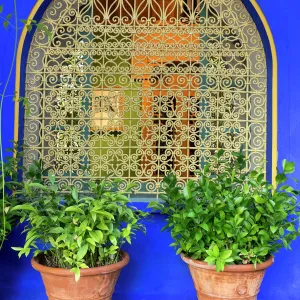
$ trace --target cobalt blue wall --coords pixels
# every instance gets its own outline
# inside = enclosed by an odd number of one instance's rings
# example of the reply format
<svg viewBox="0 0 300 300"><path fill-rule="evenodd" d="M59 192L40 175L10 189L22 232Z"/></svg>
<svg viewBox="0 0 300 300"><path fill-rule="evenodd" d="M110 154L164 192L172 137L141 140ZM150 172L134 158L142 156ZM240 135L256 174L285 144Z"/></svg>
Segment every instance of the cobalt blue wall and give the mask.
<svg viewBox="0 0 300 300"><path fill-rule="evenodd" d="M160 229L164 222L163 217L155 215L147 224L148 230L147 235L139 234L131 247L126 247L131 257L131 262L123 271L117 285L114 300L177 300L195 300L196 296L188 270L186 266L168 245L172 242L168 233L161 233ZM279 109L278 130L279 144L279 162L284 158L294 161L298 167L296 177L300 178L300 71L300 61L299 57L300 41L300 20L299 16L300 6L299 0L257 0L266 16L272 30L276 44L279 62ZM0 255L0 300L39 300L46 299L41 279L38 273L31 269L29 259L23 258L18 261L16 253L10 250L10 246L19 246L23 237L20 237L21 228L17 228L11 235ZM294 250L290 252L283 249L276 257L275 264L268 270L258 300L295 300L300 299L300 254L299 256L300 240L292 244ZM4 82L7 76L12 54L13 43L11 30L5 31L1 29L0 52L0 82ZM4 147L9 146L8 140L13 140L13 125L14 121L12 100L9 96L5 101L3 119L3 125ZM27 18L36 0L17 0L20 20ZM3 0L7 12L12 12L12 0ZM14 80L9 85L8 96L14 93ZM0 85L1 93L4 85Z"/></svg>

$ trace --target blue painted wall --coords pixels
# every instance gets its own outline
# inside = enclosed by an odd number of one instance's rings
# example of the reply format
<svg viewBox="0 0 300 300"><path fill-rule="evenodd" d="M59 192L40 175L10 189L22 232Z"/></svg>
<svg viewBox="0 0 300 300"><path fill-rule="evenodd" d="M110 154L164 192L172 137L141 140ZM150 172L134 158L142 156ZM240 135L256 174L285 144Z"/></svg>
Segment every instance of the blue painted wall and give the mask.
<svg viewBox="0 0 300 300"><path fill-rule="evenodd" d="M172 242L168 233L161 233L160 229L164 222L163 217L156 215L148 222L148 235L139 234L131 247L126 247L131 257L131 262L123 271L117 285L114 300L177 300L196 300L196 296L188 270L186 266L168 245ZM278 121L279 129L278 133L279 141L279 161L286 158L296 162L297 170L297 177L300 178L300 63L299 55L300 43L300 19L299 15L300 7L300 0L257 0L266 16L272 30L276 44L279 62L279 117ZM23 239L20 235L21 229L17 228L11 235L0 255L0 300L41 300L46 298L39 274L30 268L30 260L25 258L18 260L16 253L11 251L9 247L19 245ZM300 240L293 243L293 252L282 250L276 257L275 264L268 270L258 299L263 300L295 300L300 299L300 244ZM7 31L0 29L0 82L4 82L7 76L12 55L13 42L11 29ZM5 99L3 121L4 148L9 146L8 141L13 139L13 106L12 97ZM17 0L20 20L27 18L36 0ZM12 11L12 0L2 0L8 13ZM9 86L8 96L14 93L14 79ZM0 85L1 93L4 85Z"/></svg>

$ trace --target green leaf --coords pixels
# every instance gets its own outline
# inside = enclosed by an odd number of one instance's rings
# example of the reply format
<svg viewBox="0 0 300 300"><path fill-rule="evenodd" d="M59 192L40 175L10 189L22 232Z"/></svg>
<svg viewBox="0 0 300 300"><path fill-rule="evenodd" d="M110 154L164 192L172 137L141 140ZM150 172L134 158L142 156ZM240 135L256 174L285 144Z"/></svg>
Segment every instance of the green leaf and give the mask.
<svg viewBox="0 0 300 300"><path fill-rule="evenodd" d="M109 250L111 253L115 253L119 248L118 246L110 246Z"/></svg>
<svg viewBox="0 0 300 300"><path fill-rule="evenodd" d="M243 213L246 209L245 207L238 207L237 210L237 214L239 215Z"/></svg>
<svg viewBox="0 0 300 300"><path fill-rule="evenodd" d="M284 166L284 173L286 174L290 174L294 173L295 169L295 163L293 162L289 162L285 161Z"/></svg>
<svg viewBox="0 0 300 300"><path fill-rule="evenodd" d="M246 249L242 249L241 252L242 255L247 256L248 255L248 251Z"/></svg>
<svg viewBox="0 0 300 300"><path fill-rule="evenodd" d="M126 228L123 229L123 237L126 237L130 235L132 227L131 224L128 224Z"/></svg>
<svg viewBox="0 0 300 300"><path fill-rule="evenodd" d="M81 247L82 243L82 236L79 236L77 239L77 243L78 247Z"/></svg>
<svg viewBox="0 0 300 300"><path fill-rule="evenodd" d="M219 259L216 261L216 271L219 272L224 270L224 265L225 267L224 261L223 261Z"/></svg>
<svg viewBox="0 0 300 300"><path fill-rule="evenodd" d="M101 234L100 234L95 231L90 231L89 234L94 241L98 243L100 243L101 239L102 241L103 236L102 232L100 231L97 232L101 232Z"/></svg>
<svg viewBox="0 0 300 300"><path fill-rule="evenodd" d="M295 229L294 225L290 225L287 229L288 231L293 232L295 231Z"/></svg>
<svg viewBox="0 0 300 300"><path fill-rule="evenodd" d="M64 210L67 212L77 212L75 213L85 214L83 210L80 208L76 206L72 206L68 207Z"/></svg>
<svg viewBox="0 0 300 300"><path fill-rule="evenodd" d="M71 271L71 272L75 273L75 281L78 282L80 278L80 270L77 266L76 268L72 268Z"/></svg>
<svg viewBox="0 0 300 300"><path fill-rule="evenodd" d="M206 223L202 223L201 225L200 223L200 227L207 231L209 231L209 227Z"/></svg>
<svg viewBox="0 0 300 300"><path fill-rule="evenodd" d="M214 265L216 260L216 258L214 257L208 256L204 261L206 262L210 265Z"/></svg>
<svg viewBox="0 0 300 300"><path fill-rule="evenodd" d="M186 184L183 190L183 194L186 200L190 199L192 196L192 194L190 186L187 184Z"/></svg>
<svg viewBox="0 0 300 300"><path fill-rule="evenodd" d="M258 212L255 217L255 220L258 221L259 221L261 217L261 213L259 212Z"/></svg>
<svg viewBox="0 0 300 300"><path fill-rule="evenodd" d="M117 244L117 240L115 236L110 235L109 237L109 241L110 240L112 244L116 246Z"/></svg>
<svg viewBox="0 0 300 300"><path fill-rule="evenodd" d="M114 220L114 216L110 213L108 212L95 209L92 209L92 211L96 212L98 214L103 215L109 218L110 219Z"/></svg>
<svg viewBox="0 0 300 300"><path fill-rule="evenodd" d="M52 185L56 184L55 183L56 178L54 174L49 174L48 177L49 180Z"/></svg>
<svg viewBox="0 0 300 300"><path fill-rule="evenodd" d="M259 255L264 256L265 256L269 253L269 249L270 248L264 247L260 249L259 254Z"/></svg>
<svg viewBox="0 0 300 300"><path fill-rule="evenodd" d="M50 216L50 219L55 222L58 220L58 216Z"/></svg>
<svg viewBox="0 0 300 300"><path fill-rule="evenodd" d="M264 178L265 178L265 174L261 173L263 174L260 174L257 178L257 182L261 183Z"/></svg>
<svg viewBox="0 0 300 300"><path fill-rule="evenodd" d="M26 204L22 204L24 205L18 205L13 207L10 211L22 210L26 210L36 212L36 207L35 209L32 205Z"/></svg>
<svg viewBox="0 0 300 300"><path fill-rule="evenodd" d="M101 223L97 225L97 228L103 230L107 230L108 231L109 230L108 226L103 223Z"/></svg>
<svg viewBox="0 0 300 300"><path fill-rule="evenodd" d="M72 196L74 200L78 201L78 190L75 188L73 188L72 191Z"/></svg>
<svg viewBox="0 0 300 300"><path fill-rule="evenodd" d="M215 258L218 258L220 253L219 254L219 249L217 245L214 245L213 250L213 254Z"/></svg>
<svg viewBox="0 0 300 300"><path fill-rule="evenodd" d="M202 237L202 233L201 232L197 232L195 235L196 240L198 243L199 239L200 241Z"/></svg>
<svg viewBox="0 0 300 300"><path fill-rule="evenodd" d="M46 191L48 188L45 186L39 183L29 183L29 187L37 189L42 189L40 190Z"/></svg>
<svg viewBox="0 0 300 300"><path fill-rule="evenodd" d="M11 247L11 249L13 249L15 251L20 251L24 249L20 247Z"/></svg>
<svg viewBox="0 0 300 300"><path fill-rule="evenodd" d="M61 241L65 241L68 235L67 234L63 234L61 235L56 239L56 243L59 243Z"/></svg>
<svg viewBox="0 0 300 300"><path fill-rule="evenodd" d="M96 213L91 211L91 215L94 222L96 222L97 216L97 214Z"/></svg>
<svg viewBox="0 0 300 300"><path fill-rule="evenodd" d="M182 248L180 248L176 251L176 255L180 254L182 252Z"/></svg>
<svg viewBox="0 0 300 300"><path fill-rule="evenodd" d="M270 229L273 234L278 230L278 227L276 226L270 226Z"/></svg>
<svg viewBox="0 0 300 300"><path fill-rule="evenodd" d="M53 237L51 236L50 235L49 239L51 246L55 248L56 247L56 243ZM27 247L25 246L24 246L25 248Z"/></svg>
<svg viewBox="0 0 300 300"><path fill-rule="evenodd" d="M256 203L261 204L265 203L267 200L258 195L254 195L253 198L254 198Z"/></svg>
<svg viewBox="0 0 300 300"><path fill-rule="evenodd" d="M216 155L218 159L221 158L225 151L224 149L220 149L217 153L217 155Z"/></svg>
<svg viewBox="0 0 300 300"><path fill-rule="evenodd" d="M285 159L283 159L282 164L282 168L285 169L286 164L287 160Z"/></svg>
<svg viewBox="0 0 300 300"><path fill-rule="evenodd" d="M137 187L138 186L137 183L132 183L134 182L131 183L130 182L127 186L125 190L125 192L128 192L132 190L132 189Z"/></svg>
<svg viewBox="0 0 300 300"><path fill-rule="evenodd" d="M94 246L96 246L96 244L94 240L95 239L89 238L87 238L86 241L90 244Z"/></svg>
<svg viewBox="0 0 300 300"><path fill-rule="evenodd" d="M64 233L64 229L61 227L56 227L51 229L50 228L49 233L59 234L60 233Z"/></svg>
<svg viewBox="0 0 300 300"><path fill-rule="evenodd" d="M276 175L276 181L277 185L278 185L287 181L287 178L285 174L281 173L280 173Z"/></svg>
<svg viewBox="0 0 300 300"><path fill-rule="evenodd" d="M220 257L220 258L224 260L230 257L232 253L232 250L225 250L221 252Z"/></svg>
<svg viewBox="0 0 300 300"><path fill-rule="evenodd" d="M189 251L191 249L192 245L192 244L193 243L189 242L187 243L185 249L186 247L186 251Z"/></svg>
<svg viewBox="0 0 300 300"><path fill-rule="evenodd" d="M191 211L190 211L187 216L191 218L195 218L196 214L195 216L195 212Z"/></svg>
<svg viewBox="0 0 300 300"><path fill-rule="evenodd" d="M131 244L131 237L130 236L126 236L125 238L128 243Z"/></svg>
<svg viewBox="0 0 300 300"><path fill-rule="evenodd" d="M120 194L116 196L116 200L121 201L129 202L127 201L129 201L128 197L127 197L124 195Z"/></svg>
<svg viewBox="0 0 300 300"><path fill-rule="evenodd" d="M243 197L238 197L234 199L235 204L238 205L243 201Z"/></svg>
<svg viewBox="0 0 300 300"><path fill-rule="evenodd" d="M88 244L84 244L86 245L81 246L77 254L77 259L80 260L85 257L85 256L87 253L89 247Z"/></svg>
<svg viewBox="0 0 300 300"><path fill-rule="evenodd" d="M269 236L268 232L265 230L261 230L258 232L259 236L260 236L266 241L268 241L270 237Z"/></svg>
<svg viewBox="0 0 300 300"><path fill-rule="evenodd" d="M247 194L249 193L249 185L246 183L244 186L244 193Z"/></svg>
<svg viewBox="0 0 300 300"><path fill-rule="evenodd" d="M245 219L238 216L240 215L236 214L234 218L235 224L237 226L241 224L244 220Z"/></svg>

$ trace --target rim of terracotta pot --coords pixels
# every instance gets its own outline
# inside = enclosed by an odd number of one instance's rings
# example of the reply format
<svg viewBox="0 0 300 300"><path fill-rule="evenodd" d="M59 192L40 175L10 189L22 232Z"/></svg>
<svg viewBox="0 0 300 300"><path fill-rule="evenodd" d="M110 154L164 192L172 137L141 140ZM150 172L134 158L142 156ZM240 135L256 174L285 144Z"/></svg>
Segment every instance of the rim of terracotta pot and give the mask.
<svg viewBox="0 0 300 300"><path fill-rule="evenodd" d="M225 272L253 272L263 270L271 266L274 262L274 257L270 256L267 261L264 262L260 264L257 264L255 269L253 264L239 265L235 265L225 266L224 271ZM186 257L183 253L179 254L181 255L182 260L188 264L198 268L209 270L216 270L216 266L214 265L209 265L208 263L201 261L192 259L188 257Z"/></svg>
<svg viewBox="0 0 300 300"><path fill-rule="evenodd" d="M121 269L127 265L130 259L128 253L124 251L121 251L122 255L122 260L117 263L109 265L104 266L85 269L81 269L80 274L81 277L97 275L102 274L106 274L111 273L117 271ZM38 271L42 273L45 273L60 276L69 277L74 276L74 273L69 270L71 269L56 268L45 266L39 263L38 261L39 255L36 257L32 258L31 263L33 268Z"/></svg>

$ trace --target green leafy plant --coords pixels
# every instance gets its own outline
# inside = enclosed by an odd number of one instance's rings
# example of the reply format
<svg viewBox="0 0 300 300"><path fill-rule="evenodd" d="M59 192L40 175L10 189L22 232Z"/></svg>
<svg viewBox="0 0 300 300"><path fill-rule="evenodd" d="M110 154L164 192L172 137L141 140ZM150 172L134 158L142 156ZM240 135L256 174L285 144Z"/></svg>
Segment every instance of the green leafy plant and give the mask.
<svg viewBox="0 0 300 300"><path fill-rule="evenodd" d="M14 147L10 149L7 149L7 151L12 153L12 155L8 157L4 161L0 161L1 166L0 171L0 191L2 202L0 208L0 250L8 233L11 231L13 223L15 222L14 215L10 212L10 208L17 203L17 198L15 192L19 189L18 178L18 173L20 169L19 164L22 157L23 153L21 149L16 142L14 143Z"/></svg>
<svg viewBox="0 0 300 300"><path fill-rule="evenodd" d="M74 273L77 281L80 277L80 269L112 264L118 262L122 257L120 250L124 243L130 243L137 230L146 230L141 221L147 214L128 205L129 201L127 195L135 185L128 185L124 191L118 190L118 180L111 183L105 180L98 183L90 182L90 194L79 196L76 188L65 188L62 194L55 182L55 176L49 175L50 186L47 186L29 181L25 182L23 194L26 195L26 203L11 208L20 214L21 222L28 222L25 228L26 240L24 247L12 248L19 252L19 257L23 254L27 255L34 250L34 257L42 253L44 265L61 268L69 268Z"/></svg>
<svg viewBox="0 0 300 300"><path fill-rule="evenodd" d="M216 266L217 271L223 271L225 265L236 264L257 264L265 261L282 247L290 249L291 242L297 238L300 232L299 227L299 204L297 200L298 191L287 183L289 174L294 173L294 163L284 160L282 164L283 171L278 173L276 180L278 187L274 187L265 180L265 175L262 169L247 171L247 161L242 153L233 153L233 159L229 161L223 157L224 150L220 150L209 164L200 172L197 180L189 180L184 187L179 186L175 175L171 173L165 177L162 183L162 203L152 203L148 206L167 215L167 224L164 229L169 229L174 240L172 244L177 250L177 254L181 253L194 259L201 260Z"/></svg>
<svg viewBox="0 0 300 300"><path fill-rule="evenodd" d="M0 169L0 196L3 201L0 207L0 249L1 249L6 238L12 229L13 225L17 225L17 215L10 209L19 203L22 203L24 200L20 191L24 188L24 184L19 177L21 171L25 179L35 183L42 183L43 179L47 170L45 170L41 161L35 161L30 165L28 169L21 165L21 161L23 157L23 147L19 146L18 142L14 142L14 147L5 150L12 154L6 158L4 162L0 162L2 165ZM2 174L2 168L5 171ZM2 188L3 184L4 180L4 189Z"/></svg>

